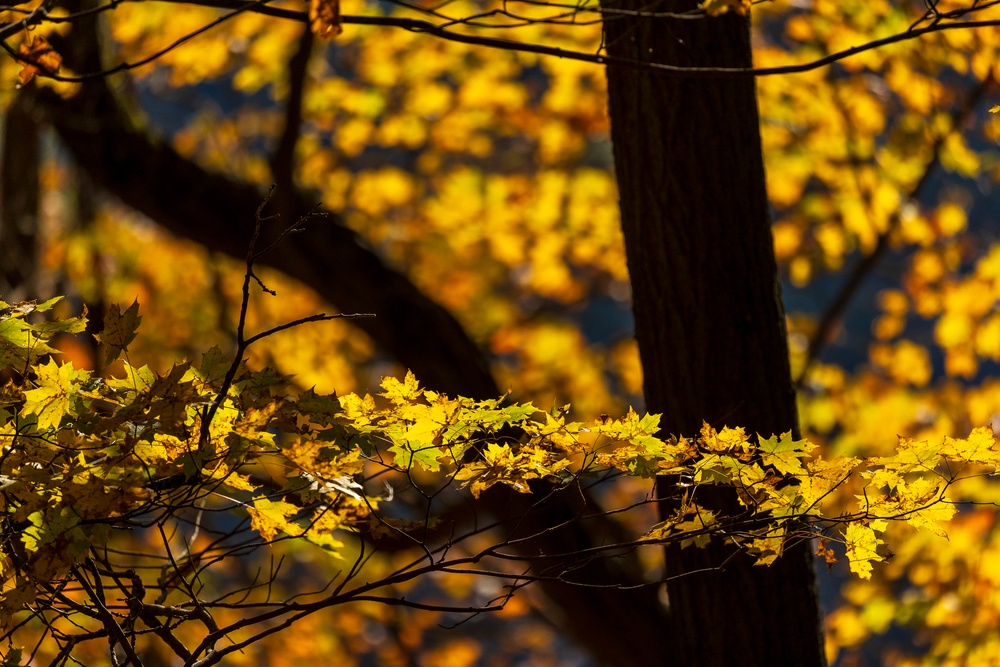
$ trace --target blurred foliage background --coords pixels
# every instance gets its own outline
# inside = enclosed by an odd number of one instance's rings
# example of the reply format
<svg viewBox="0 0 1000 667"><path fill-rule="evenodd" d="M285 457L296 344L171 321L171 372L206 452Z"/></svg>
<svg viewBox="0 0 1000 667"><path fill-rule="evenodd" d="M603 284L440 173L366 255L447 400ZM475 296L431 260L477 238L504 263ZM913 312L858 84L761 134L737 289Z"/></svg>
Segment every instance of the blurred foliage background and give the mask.
<svg viewBox="0 0 1000 667"><path fill-rule="evenodd" d="M642 372L631 330L628 275L620 230L601 65L465 44L394 27L348 23L335 42L313 44L303 75L300 128L294 155L294 184L341 217L376 253L454 315L487 356L498 386L543 408L569 403L579 419L642 406ZM932 440L1000 422L1000 150L1000 116L987 113L998 97L1000 31L988 27L940 30L799 73L757 78L776 256L781 269L803 431L829 453L869 456L888 454L899 435ZM25 231L31 251L4 256L4 300L65 294L99 312L103 304L141 301L145 323L130 358L161 369L233 338L243 263L174 235L93 186L86 169L74 164L43 116L17 110L17 62L0 62L0 103L23 118L16 132L38 143L34 163L19 157L17 179L5 180L5 203L37 173L36 226ZM840 665L987 665L1000 655L1000 538L995 508L1000 486L986 478L964 487L972 503L951 522L948 540L916 532L871 581L845 580L836 572L820 574L830 658ZM290 91L289 64L304 37L302 24L244 11L113 80L135 123L202 167L265 189L274 180L269 161L280 140ZM435 614L371 606L315 615L246 656L246 664L290 665L319 658L340 664L431 665L588 664L520 598L499 616L444 633ZM969 9L969 2L902 0L761 2L754 7L755 65L762 68L809 61ZM342 0L343 16L418 18L450 24L455 31L597 54L601 46L601 16L596 2L374 2ZM269 365L320 391L363 391L404 368L348 322L331 322L274 335L252 350L254 365ZM216 8L129 1L106 13L105 58L135 62L167 47L226 13ZM279 297L254 300L248 324L256 330L332 308L308 286L271 271L262 275ZM32 83L72 100L80 85L37 78ZM85 366L92 351L85 341L65 340L66 356ZM975 20L1000 19L995 3L976 3ZM4 149L8 175L20 144L8 131ZM325 566L304 551L294 557L320 574ZM633 490L615 488L607 502L623 502ZM438 590L430 594L464 596L469 590ZM270 6L305 9L291 0Z"/></svg>

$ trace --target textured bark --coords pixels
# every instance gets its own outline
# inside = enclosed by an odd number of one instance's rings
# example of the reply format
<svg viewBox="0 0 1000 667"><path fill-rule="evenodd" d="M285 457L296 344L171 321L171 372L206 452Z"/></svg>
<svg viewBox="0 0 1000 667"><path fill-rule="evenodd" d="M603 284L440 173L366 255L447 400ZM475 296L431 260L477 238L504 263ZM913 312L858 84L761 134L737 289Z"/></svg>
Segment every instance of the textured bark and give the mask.
<svg viewBox="0 0 1000 667"><path fill-rule="evenodd" d="M670 76L643 69L608 67L609 106L624 233L632 284L637 337L644 370L647 410L663 414L663 426L674 433L696 434L703 419L715 426L744 426L749 433L771 434L797 430L795 396L790 377L784 319L770 232L754 84L752 78L707 78ZM670 622L663 664L718 666L822 665L824 661L813 567L807 547L789 551L770 568L754 567L742 556L733 557L723 544L705 550L668 548L667 565ZM681 66L749 67L751 62L748 20L731 13L722 17L693 19L614 18L604 22L608 54ZM672 0L656 4L657 12L681 12L695 9L696 2ZM734 496L698 490L700 501L734 507ZM638 11L651 9L638 0L617 0L604 5ZM660 494L668 511L675 490L669 480L660 480Z"/></svg>

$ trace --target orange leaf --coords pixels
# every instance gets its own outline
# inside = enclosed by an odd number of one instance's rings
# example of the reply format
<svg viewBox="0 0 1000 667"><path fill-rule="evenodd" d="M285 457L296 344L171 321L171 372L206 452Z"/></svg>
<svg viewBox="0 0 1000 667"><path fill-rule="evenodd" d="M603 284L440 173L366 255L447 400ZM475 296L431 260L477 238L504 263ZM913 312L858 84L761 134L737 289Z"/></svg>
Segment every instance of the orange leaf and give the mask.
<svg viewBox="0 0 1000 667"><path fill-rule="evenodd" d="M23 63L23 68L18 75L19 80L22 85L26 84L32 80L36 74L41 73L51 75L58 73L63 59L44 38L36 37L19 45L19 53Z"/></svg>
<svg viewBox="0 0 1000 667"><path fill-rule="evenodd" d="M340 14L340 0L310 0L310 7L309 11L310 27L314 34L321 39L332 39L342 33Z"/></svg>

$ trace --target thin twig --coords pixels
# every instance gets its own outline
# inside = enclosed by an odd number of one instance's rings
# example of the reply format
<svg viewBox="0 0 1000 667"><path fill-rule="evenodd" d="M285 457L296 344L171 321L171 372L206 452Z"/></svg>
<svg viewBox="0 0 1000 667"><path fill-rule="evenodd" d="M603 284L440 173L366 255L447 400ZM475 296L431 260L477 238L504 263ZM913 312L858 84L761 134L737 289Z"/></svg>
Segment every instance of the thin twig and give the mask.
<svg viewBox="0 0 1000 667"><path fill-rule="evenodd" d="M768 76L807 72L859 54L933 33L958 29L994 28L1000 26L1000 19L973 21L956 20L972 12L985 8L981 5L949 13L950 22L937 21L926 26L911 29L849 48L803 63L760 68L720 67L687 67L527 43L455 32L430 21L390 16L365 16L345 15L341 17L342 24L394 27L435 36L446 40L504 50L552 56L603 65L642 68L673 76L708 78L738 78ZM151 55L134 62L122 62L112 68L76 75L62 75L46 72L45 66L30 57L20 53L2 40L0 44L16 61L40 67L36 75L66 82L81 82L139 68L152 62L198 35L244 12L252 12L305 23L309 21L307 12L268 7L267 0L248 2L233 0L161 0L178 4L190 4L233 10ZM0 27L0 39L48 20L47 12L34 12L22 20ZM443 25L454 25L453 20Z"/></svg>

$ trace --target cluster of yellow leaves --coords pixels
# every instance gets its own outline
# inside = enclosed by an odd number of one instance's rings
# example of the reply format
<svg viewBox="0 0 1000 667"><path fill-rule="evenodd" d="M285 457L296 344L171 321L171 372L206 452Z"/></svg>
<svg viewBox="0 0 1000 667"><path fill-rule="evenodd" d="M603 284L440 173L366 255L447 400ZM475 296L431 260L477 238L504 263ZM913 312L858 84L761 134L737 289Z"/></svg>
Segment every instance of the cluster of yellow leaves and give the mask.
<svg viewBox="0 0 1000 667"><path fill-rule="evenodd" d="M135 517L154 515L167 505L176 489L206 487L249 517L251 526L267 542L283 536L300 536L335 553L341 542L331 537L334 530L365 521L370 504L348 484L316 483L325 477L355 473L358 453L346 453L332 465L330 452L319 452L318 433L340 409L336 399L305 392L295 401L282 396L287 379L269 370L253 373L240 370L230 396L220 398L216 393L231 362L215 347L197 365L179 364L160 375L146 367L122 366L123 377L102 377L53 360L48 338L58 333L79 333L85 329L86 317L31 323L29 316L52 309L58 299L43 303L0 304L0 346L4 368L15 375L3 389L0 434L2 438L3 522L12 537L5 541L4 593L0 598L7 620L49 582L61 578L87 557L89 550L106 544L112 527L128 526ZM137 303L123 312L113 305L99 337L109 360L113 361L133 339L140 320ZM279 456L286 447L283 466L290 483L288 498L300 498L298 505L275 496L257 471L262 458ZM273 432L282 424L288 435L279 447ZM211 405L219 409L210 423L202 425Z"/></svg>
<svg viewBox="0 0 1000 667"><path fill-rule="evenodd" d="M9 616L31 600L35 591L60 578L108 540L110 528L156 512L177 488L205 488L248 517L251 527L266 541L301 537L336 554L343 545L334 532L366 525L384 499L368 493L361 482L366 462L421 480L468 488L474 498L498 483L525 494L537 479L563 485L581 477L616 469L636 476L678 475L692 492L679 510L640 539L641 544L674 541L699 546L723 536L767 564L780 556L787 541L840 527L851 569L864 579L871 577L871 564L888 556L880 536L894 519L939 536L955 510L949 491L961 480L997 470L1000 448L991 430L979 427L966 439L945 438L941 444L902 438L892 455L866 459L812 457L816 445L789 435L751 438L741 429L703 427L697 437L658 437L659 418L630 411L620 419L604 418L591 423L566 421L566 408L549 414L530 405L450 397L421 388L410 372L401 380L385 377L379 396L348 394L338 398L306 391L294 399L286 396L286 379L270 371L240 371L229 396L216 395L229 362L216 347L198 365L180 364L162 375L126 364L124 377L100 378L69 363L42 362L48 336L60 331L81 331L86 319L31 323L28 316L56 305L54 300L44 303L0 304L0 332L6 364L22 377L3 388L2 520L19 537L4 544L6 586L0 601ZM115 357L134 336L139 319L136 305L124 312L113 307L101 339ZM732 486L744 510L738 519L698 505L692 498L702 485ZM855 508L835 516L824 513L826 499L852 476L862 483ZM282 468L283 492L272 491L273 475L259 476L260 465ZM406 530L405 523L387 517L388 530Z"/></svg>

